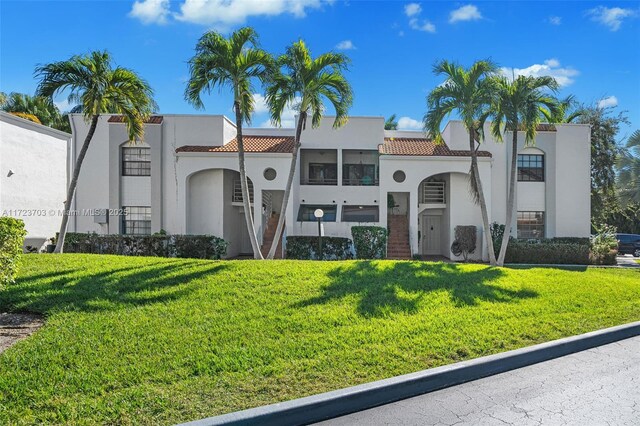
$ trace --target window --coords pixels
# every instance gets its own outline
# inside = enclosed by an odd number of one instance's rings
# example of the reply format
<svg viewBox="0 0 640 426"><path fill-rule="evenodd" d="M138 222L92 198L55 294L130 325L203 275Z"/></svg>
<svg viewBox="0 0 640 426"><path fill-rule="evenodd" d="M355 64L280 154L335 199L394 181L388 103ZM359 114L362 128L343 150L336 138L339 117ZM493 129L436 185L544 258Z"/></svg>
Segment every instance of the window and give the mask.
<svg viewBox="0 0 640 426"><path fill-rule="evenodd" d="M308 184L313 185L337 185L337 165L333 163L309 163L309 173Z"/></svg>
<svg viewBox="0 0 640 426"><path fill-rule="evenodd" d="M349 206L345 205L342 209L342 222L379 222L379 206Z"/></svg>
<svg viewBox="0 0 640 426"><path fill-rule="evenodd" d="M531 181L544 182L544 155L519 154L517 159L518 173L518 181Z"/></svg>
<svg viewBox="0 0 640 426"><path fill-rule="evenodd" d="M517 211L517 237L523 239L539 239L544 238L545 233L544 226L544 212L540 211Z"/></svg>
<svg viewBox="0 0 640 426"><path fill-rule="evenodd" d="M342 184L348 186L369 186L378 185L378 180L376 166L375 164L343 164L343 179Z"/></svg>
<svg viewBox="0 0 640 426"><path fill-rule="evenodd" d="M304 205L304 204L300 206L298 217L298 222L313 221L317 221L314 215L315 209L322 209L324 213L322 220L324 222L336 222L337 205Z"/></svg>
<svg viewBox="0 0 640 426"><path fill-rule="evenodd" d="M151 169L150 148L138 147L122 147L122 176L150 176Z"/></svg>
<svg viewBox="0 0 640 426"><path fill-rule="evenodd" d="M122 225L122 233L129 235L151 235L151 207L135 206L128 206L123 208Z"/></svg>

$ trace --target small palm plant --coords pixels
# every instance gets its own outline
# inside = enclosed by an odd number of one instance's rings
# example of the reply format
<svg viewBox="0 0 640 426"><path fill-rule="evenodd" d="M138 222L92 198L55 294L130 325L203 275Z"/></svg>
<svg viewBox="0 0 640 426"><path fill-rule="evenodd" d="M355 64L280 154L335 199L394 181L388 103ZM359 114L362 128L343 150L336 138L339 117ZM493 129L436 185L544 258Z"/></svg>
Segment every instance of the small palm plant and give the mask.
<svg viewBox="0 0 640 426"><path fill-rule="evenodd" d="M227 38L214 31L206 32L198 41L195 54L189 62L190 76L185 93L185 99L200 110L204 107L201 97L202 92L210 93L214 88L230 88L233 93L233 107L235 114L237 134L239 169L245 219L255 259L263 259L257 239L250 202L248 182L246 171L242 127L244 122L249 124L255 107L252 80L256 78L262 82L267 80L272 70L273 60L270 54L258 48L258 35L252 28L244 27L234 32Z"/></svg>
<svg viewBox="0 0 640 426"><path fill-rule="evenodd" d="M433 138L436 143L443 143L440 127L444 118L454 112L458 113L468 131L471 161L471 165L469 174L471 194L481 209L484 233L490 264L495 266L496 260L491 235L487 207L479 172L477 157L477 150L483 137L483 127L492 99L491 84L490 77L497 72L497 66L488 60L477 61L470 68L466 69L457 64L444 60L434 64L434 74L443 76L447 79L427 96L428 110L424 117L424 129Z"/></svg>
<svg viewBox="0 0 640 426"><path fill-rule="evenodd" d="M95 51L88 54L74 56L67 60L38 66L34 75L40 80L35 95L52 99L58 93L69 92L69 101L82 105L83 116L91 125L76 159L65 203L65 212L63 216L55 252L60 254L63 250L69 215L69 210L72 204L82 164L98 124L100 113L111 113L123 115L130 142L135 142L143 138L145 120L158 108L153 98L153 92L149 84L133 71L122 67L113 67L111 55L105 51Z"/></svg>
<svg viewBox="0 0 640 426"><path fill-rule="evenodd" d="M293 104L299 114L295 136L294 149L279 218L274 239L268 255L269 260L274 257L283 228L287 206L296 169L302 131L306 126L308 116L311 115L311 123L314 128L319 126L324 112L324 99L333 105L336 115L333 124L333 128L339 128L347 122L347 114L353 98L351 87L343 73L346 69L349 61L345 55L331 52L320 55L314 59L303 40L299 40L288 47L285 54L278 59L278 69L274 71L266 93L266 99L270 108L272 121L278 126L281 122L281 116L286 106Z"/></svg>
<svg viewBox="0 0 640 426"><path fill-rule="evenodd" d="M618 169L618 178L619 196L624 206L630 203L640 203L640 130L636 130L629 138L618 159L617 165Z"/></svg>
<svg viewBox="0 0 640 426"><path fill-rule="evenodd" d="M5 111L29 120L70 133L71 129L67 116L62 114L53 102L51 98L35 96L14 92L5 97L0 108ZM34 116L38 120L32 120Z"/></svg>
<svg viewBox="0 0 640 426"><path fill-rule="evenodd" d="M577 102L574 95L570 95L558 101L556 110L553 114L548 110L542 110L541 112L548 123L571 123L584 115L584 110Z"/></svg>
<svg viewBox="0 0 640 426"><path fill-rule="evenodd" d="M517 165L518 139L518 131L525 131L525 143L534 144L538 126L545 117L556 117L560 113L557 100L545 92L548 91L557 92L558 85L555 79L547 76L541 77L519 76L515 79L510 80L504 77L497 77L493 78L494 101L490 112L493 118L491 126L491 132L497 141L503 141L503 130L510 131L512 135L511 160L507 205L506 224L497 261L499 266L503 265L510 236L515 206L515 192Z"/></svg>

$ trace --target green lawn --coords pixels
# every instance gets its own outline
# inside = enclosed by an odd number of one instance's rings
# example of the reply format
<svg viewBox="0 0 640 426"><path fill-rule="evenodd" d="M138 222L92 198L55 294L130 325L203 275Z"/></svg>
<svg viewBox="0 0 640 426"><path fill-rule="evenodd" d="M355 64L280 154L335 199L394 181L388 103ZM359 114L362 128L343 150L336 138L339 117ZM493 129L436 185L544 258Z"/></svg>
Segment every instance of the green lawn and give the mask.
<svg viewBox="0 0 640 426"><path fill-rule="evenodd" d="M44 328L0 355L0 424L41 423L165 424L189 420L313 394L577 334L640 319L640 274L633 270L607 269L499 269L482 266L418 262L205 261L69 254L71 255L26 255L18 282L0 294L0 310L42 312L49 318Z"/></svg>

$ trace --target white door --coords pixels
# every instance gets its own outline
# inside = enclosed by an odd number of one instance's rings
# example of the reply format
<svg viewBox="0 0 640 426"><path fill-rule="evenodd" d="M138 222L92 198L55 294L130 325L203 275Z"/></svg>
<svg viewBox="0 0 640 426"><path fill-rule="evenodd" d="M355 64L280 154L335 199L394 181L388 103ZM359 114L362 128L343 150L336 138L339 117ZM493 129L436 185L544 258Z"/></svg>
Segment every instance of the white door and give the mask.
<svg viewBox="0 0 640 426"><path fill-rule="evenodd" d="M440 241L441 229L441 216L429 216L425 215L423 218L423 229L422 233L423 243L423 253L427 255L440 255L441 253Z"/></svg>

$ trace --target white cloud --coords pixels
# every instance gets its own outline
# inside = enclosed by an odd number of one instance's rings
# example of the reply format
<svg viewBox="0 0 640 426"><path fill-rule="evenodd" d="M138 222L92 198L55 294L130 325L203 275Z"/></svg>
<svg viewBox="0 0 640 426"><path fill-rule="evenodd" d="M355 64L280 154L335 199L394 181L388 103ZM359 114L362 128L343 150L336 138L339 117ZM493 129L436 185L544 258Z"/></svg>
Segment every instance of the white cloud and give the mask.
<svg viewBox="0 0 640 426"><path fill-rule="evenodd" d="M598 103L598 108L602 109L603 108L614 107L618 105L618 101L616 97L614 96L610 96L600 100Z"/></svg>
<svg viewBox="0 0 640 426"><path fill-rule="evenodd" d="M295 98L293 103L286 106L281 117L281 127L286 128L291 128L295 126L295 117L297 113L295 106L300 102L300 98ZM262 115L269 112L269 109L264 96L258 93L254 93L253 96L255 104L254 115ZM259 127L268 128L272 128L277 127L271 122L270 118L266 118L260 123Z"/></svg>
<svg viewBox="0 0 640 426"><path fill-rule="evenodd" d="M482 15L476 6L469 4L452 11L449 18L449 23L453 23L461 21L470 21L482 19Z"/></svg>
<svg viewBox="0 0 640 426"><path fill-rule="evenodd" d="M561 25L562 21L562 18L559 16L551 16L548 18L548 22L553 25L557 25L555 26Z"/></svg>
<svg viewBox="0 0 640 426"><path fill-rule="evenodd" d="M167 18L169 14L169 0L136 0L133 5L131 10L129 16L140 20L145 24L150 24L154 23L159 24L164 24L167 22Z"/></svg>
<svg viewBox="0 0 640 426"><path fill-rule="evenodd" d="M534 64L526 68L509 68L505 67L501 68L502 74L511 79L515 74L516 77L520 75L537 77L540 76L550 76L555 78L560 87L564 87L573 83L576 76L579 75L580 72L570 67L561 67L560 62L556 59L548 59L542 64Z"/></svg>
<svg viewBox="0 0 640 426"><path fill-rule="evenodd" d="M610 8L603 6L599 6L589 10L585 13L593 20L607 27L612 31L618 31L624 18L632 18L638 16L637 12L631 9L627 9L616 7Z"/></svg>
<svg viewBox="0 0 640 426"><path fill-rule="evenodd" d="M421 130L423 127L423 123L420 121L405 116L398 119L398 130Z"/></svg>
<svg viewBox="0 0 640 426"><path fill-rule="evenodd" d="M175 14L175 18L181 21L212 26L216 28L227 28L231 26L244 23L248 17L257 16L275 16L287 13L299 18L306 16L307 9L318 9L327 1L320 0L238 0L184 0L180 7L180 12Z"/></svg>
<svg viewBox="0 0 640 426"><path fill-rule="evenodd" d="M420 4L416 3L411 3L404 6L404 12L407 17L411 17L420 14L422 10Z"/></svg>
<svg viewBox="0 0 640 426"><path fill-rule="evenodd" d="M357 49L351 40L345 40L343 41L342 41L336 45L336 49L341 50L352 50Z"/></svg>
<svg viewBox="0 0 640 426"><path fill-rule="evenodd" d="M427 20L424 20L420 21L416 18L413 18L409 20L409 25L412 29L420 31L430 32L431 33L436 33L436 26Z"/></svg>

